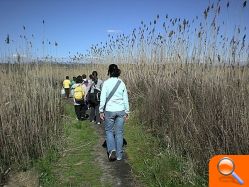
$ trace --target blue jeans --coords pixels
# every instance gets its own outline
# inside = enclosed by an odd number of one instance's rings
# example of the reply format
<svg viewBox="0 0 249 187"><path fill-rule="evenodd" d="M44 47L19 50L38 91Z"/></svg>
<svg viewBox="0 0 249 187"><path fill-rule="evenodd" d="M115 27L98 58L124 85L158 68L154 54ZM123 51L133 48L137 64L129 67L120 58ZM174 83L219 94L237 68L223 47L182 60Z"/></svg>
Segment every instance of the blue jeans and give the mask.
<svg viewBox="0 0 249 187"><path fill-rule="evenodd" d="M104 121L105 127L106 137L107 147L107 151L109 152L113 150L117 151L116 152L116 157L122 159L123 147L122 149L123 143L124 124L125 120L124 118L125 116L125 111L113 112L111 112L105 111L105 123ZM115 133L115 138L114 136Z"/></svg>

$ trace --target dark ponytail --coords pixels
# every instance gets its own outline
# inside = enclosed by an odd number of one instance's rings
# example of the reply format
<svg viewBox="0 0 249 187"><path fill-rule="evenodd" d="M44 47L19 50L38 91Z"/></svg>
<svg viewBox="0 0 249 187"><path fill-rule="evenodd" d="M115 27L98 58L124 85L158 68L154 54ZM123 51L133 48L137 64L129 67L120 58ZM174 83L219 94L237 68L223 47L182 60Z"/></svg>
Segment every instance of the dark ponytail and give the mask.
<svg viewBox="0 0 249 187"><path fill-rule="evenodd" d="M121 73L121 71L116 64L111 64L110 66L109 64L108 75L108 76L113 77L119 77Z"/></svg>

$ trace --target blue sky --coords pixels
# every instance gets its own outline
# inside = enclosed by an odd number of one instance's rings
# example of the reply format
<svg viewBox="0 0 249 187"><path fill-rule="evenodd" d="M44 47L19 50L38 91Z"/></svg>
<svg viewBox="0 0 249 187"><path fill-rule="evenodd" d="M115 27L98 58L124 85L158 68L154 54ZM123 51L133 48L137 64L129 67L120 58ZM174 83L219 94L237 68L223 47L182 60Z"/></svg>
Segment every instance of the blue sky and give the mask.
<svg viewBox="0 0 249 187"><path fill-rule="evenodd" d="M107 40L108 31L115 30L124 33L129 33L140 24L141 20L147 23L155 18L157 14L164 16L167 14L171 17L176 17L192 19L196 16L201 16L204 10L209 4L209 0L0 0L0 51L2 55L11 51L27 51L24 40L19 37L25 35L33 45L32 53L36 56L40 56L44 53L48 53L54 56L67 56L70 50L72 55L77 52L84 53L92 44ZM243 2L242 0L229 0L232 7L226 16L225 19L232 23L240 23L248 26L249 21L246 22L246 17L249 18L249 11L243 13L239 8ZM8 33L13 44L7 46L4 41L6 37ZM46 43L44 49L42 45L43 38ZM54 46L55 40L58 44L57 50ZM49 40L54 47L48 47ZM46 24L41 23L44 19ZM220 0L226 3L226 0ZM25 25L25 31L23 28Z"/></svg>

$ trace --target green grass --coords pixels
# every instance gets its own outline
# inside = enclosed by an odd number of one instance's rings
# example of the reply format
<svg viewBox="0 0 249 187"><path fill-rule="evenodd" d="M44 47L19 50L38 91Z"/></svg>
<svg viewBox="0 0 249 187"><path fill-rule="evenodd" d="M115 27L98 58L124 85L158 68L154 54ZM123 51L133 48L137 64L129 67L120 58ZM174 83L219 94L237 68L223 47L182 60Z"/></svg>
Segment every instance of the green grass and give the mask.
<svg viewBox="0 0 249 187"><path fill-rule="evenodd" d="M91 126L90 122L81 122L77 121L74 113L73 106L66 104L65 107L65 126L63 134L63 140L64 147L63 151L59 153L53 150L49 151L47 155L36 163L36 167L39 170L41 186L89 186L112 186L109 184L101 184L100 180L103 171L94 162L94 147L98 140L97 132ZM128 160L137 179L145 186L154 186L181 187L199 186L204 183L202 178L195 175L192 168L192 164L185 159L174 154L169 150L163 147L158 139L149 133L145 132L141 125L132 118L125 126L125 137L128 141L128 145L126 151L128 155Z"/></svg>
<svg viewBox="0 0 249 187"><path fill-rule="evenodd" d="M167 149L160 145L160 141L155 137L150 134L145 132L141 125L139 125L133 118L126 124L125 131L125 136L128 141L127 151L129 162L137 179L142 182L146 186L156 186L179 187L202 186L202 184L206 185L202 178L196 176L192 169L192 164L188 162L185 158L180 157L174 154Z"/></svg>
<svg viewBox="0 0 249 187"><path fill-rule="evenodd" d="M86 121L82 122L76 120L76 117L74 113L74 109L72 105L66 104L65 107L65 125L63 137L63 149L60 153L56 153L56 151L50 151L47 156L41 159L37 162L36 167L40 173L40 178L41 186L95 186L108 186L108 184L101 184L100 179L102 175L102 171L94 162L94 147L98 141L98 137L96 131L92 128L90 123Z"/></svg>

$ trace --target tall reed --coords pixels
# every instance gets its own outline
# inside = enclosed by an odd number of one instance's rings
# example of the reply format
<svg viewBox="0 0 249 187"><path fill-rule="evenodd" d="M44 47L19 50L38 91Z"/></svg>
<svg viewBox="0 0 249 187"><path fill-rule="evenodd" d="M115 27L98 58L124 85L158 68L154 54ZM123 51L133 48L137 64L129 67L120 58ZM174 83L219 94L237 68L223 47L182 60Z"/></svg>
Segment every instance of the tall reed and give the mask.
<svg viewBox="0 0 249 187"><path fill-rule="evenodd" d="M57 84L57 79L55 79L56 70L51 65L47 64L40 65L36 64L1 64L1 69L0 76L2 87L0 91L1 98L0 103L0 145L1 149L0 154L0 180L8 168L19 167L25 168L30 165L31 161L44 155L48 149L55 148L56 142L54 141L60 137L61 126L61 115L62 113L61 102Z"/></svg>

